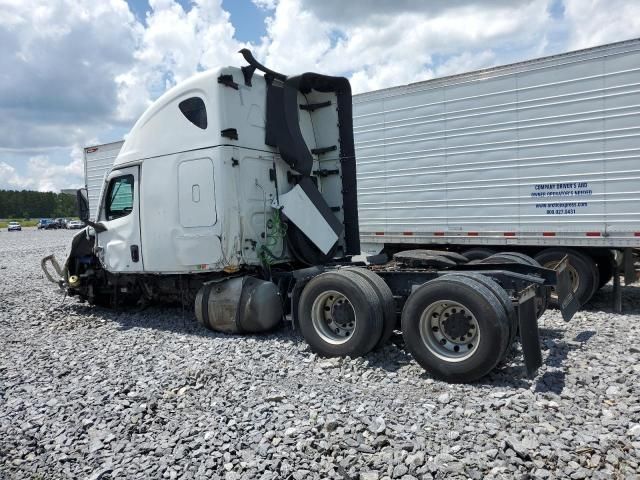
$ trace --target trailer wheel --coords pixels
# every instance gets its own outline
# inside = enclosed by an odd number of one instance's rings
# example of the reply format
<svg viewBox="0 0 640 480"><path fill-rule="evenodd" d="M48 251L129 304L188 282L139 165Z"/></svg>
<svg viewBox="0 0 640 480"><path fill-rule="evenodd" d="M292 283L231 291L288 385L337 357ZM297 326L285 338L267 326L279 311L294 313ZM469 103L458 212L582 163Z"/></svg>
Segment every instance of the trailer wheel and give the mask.
<svg viewBox="0 0 640 480"><path fill-rule="evenodd" d="M571 282L571 288L580 305L584 305L596 291L599 283L599 273L595 262L589 257L573 249L565 248L550 248L538 253L535 258L541 265L547 268L555 268L564 256L568 256L569 260L568 271ZM558 308L557 296L553 288L551 289L549 301L551 307Z"/></svg>
<svg viewBox="0 0 640 480"><path fill-rule="evenodd" d="M473 248L462 252L462 255L470 261L477 260L481 260L486 258L496 253L496 251L488 248Z"/></svg>
<svg viewBox="0 0 640 480"><path fill-rule="evenodd" d="M514 262L539 267L541 267L541 264L531 256L517 252L499 252L481 261L480 263L487 263ZM550 292L548 287L539 286L536 290L536 296L535 300L536 306L536 317L539 318L544 314L549 305Z"/></svg>
<svg viewBox="0 0 640 480"><path fill-rule="evenodd" d="M505 347L505 351L501 357L505 355L516 336L518 329L518 318L511 299L505 289L498 283L490 277L479 273L471 272L459 272L445 275L443 278L459 277L466 278L471 278L480 283L491 291L502 306L509 320L509 339Z"/></svg>
<svg viewBox="0 0 640 480"><path fill-rule="evenodd" d="M371 287L375 290L382 308L383 316L383 327L381 336L376 346L376 348L384 345L388 341L396 327L397 323L397 318L393 294L391 290L381 277L374 272L365 268L359 267L347 267L343 269L357 274L368 281Z"/></svg>
<svg viewBox="0 0 640 480"><path fill-rule="evenodd" d="M493 369L501 359L509 339L509 320L503 307L492 291L473 278L445 277L435 279L420 286L409 296L402 313L402 331L406 347L422 367L435 377L452 382L469 382L479 379Z"/></svg>
<svg viewBox="0 0 640 480"><path fill-rule="evenodd" d="M373 349L382 335L383 321L382 309L378 296L367 280L353 272L339 270L321 274L313 278L304 288L300 298L298 310L298 323L303 336L314 352L324 356L348 356L355 357L364 355Z"/></svg>
<svg viewBox="0 0 640 480"><path fill-rule="evenodd" d="M597 267L599 272L598 290L605 286L613 277L613 271L612 258L609 256L602 256L596 258Z"/></svg>

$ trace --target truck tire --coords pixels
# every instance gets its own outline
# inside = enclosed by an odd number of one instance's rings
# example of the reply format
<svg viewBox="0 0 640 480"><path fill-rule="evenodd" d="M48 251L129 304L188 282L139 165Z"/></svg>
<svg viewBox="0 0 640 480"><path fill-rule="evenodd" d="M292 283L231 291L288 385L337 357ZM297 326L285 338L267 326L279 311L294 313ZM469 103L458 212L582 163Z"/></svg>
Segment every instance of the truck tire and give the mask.
<svg viewBox="0 0 640 480"><path fill-rule="evenodd" d="M413 268L432 268L443 269L455 267L457 263L450 258L439 254L428 254L423 250L408 250L395 253L393 256L394 260L407 266Z"/></svg>
<svg viewBox="0 0 640 480"><path fill-rule="evenodd" d="M503 262L515 262L532 266L541 267L541 264L535 259L528 255L517 252L499 252L481 261L480 263L489 263L494 262L498 263ZM536 317L539 318L544 314L549 305L550 292L548 287L541 287L536 288Z"/></svg>
<svg viewBox="0 0 640 480"><path fill-rule="evenodd" d="M612 263L613 259L609 256L603 256L601 257L597 257L596 261L599 274L598 290L605 286L613 277L613 267Z"/></svg>
<svg viewBox="0 0 640 480"><path fill-rule="evenodd" d="M569 275L571 279L573 293L581 305L586 304L597 289L599 284L599 274L597 266L593 259L573 249L567 248L550 248L538 253L534 258L543 266L549 268L555 268L564 256L568 256L569 262ZM557 296L552 288L549 300L549 305L555 308L558 308Z"/></svg>
<svg viewBox="0 0 640 480"><path fill-rule="evenodd" d="M462 252L462 255L470 261L477 260L481 260L486 258L496 253L496 251L492 249L486 248L473 248Z"/></svg>
<svg viewBox="0 0 640 480"><path fill-rule="evenodd" d="M387 343L397 325L397 318L395 306L395 301L391 290L381 277L374 272L368 269L360 267L347 267L343 269L357 274L368 281L371 287L375 290L382 308L383 318L383 325L381 337L375 347L376 348L380 347Z"/></svg>
<svg viewBox="0 0 640 480"><path fill-rule="evenodd" d="M446 250L415 249L416 250L405 250L397 253L405 257L415 256L415 258L419 259L424 256L431 257L443 257L454 262L456 264L464 264L468 263L468 259L464 256L458 253Z"/></svg>
<svg viewBox="0 0 640 480"><path fill-rule="evenodd" d="M509 320L504 309L492 291L473 278L450 277L444 276L425 283L411 293L402 312L402 330L406 348L421 366L434 377L451 382L471 382L483 377L497 365L506 349L509 338Z"/></svg>
<svg viewBox="0 0 640 480"><path fill-rule="evenodd" d="M338 270L317 275L303 288L298 307L298 323L303 336L313 351L323 356L347 356L356 357L364 355L371 351L381 338L383 326L383 317L382 308L378 296L367 280L353 272Z"/></svg>
<svg viewBox="0 0 640 480"><path fill-rule="evenodd" d="M504 288L492 278L482 274L473 272L459 272L445 275L443 278L457 277L470 278L480 283L491 291L502 306L509 320L509 339L502 356L503 358L514 340L518 331L518 317L510 297Z"/></svg>

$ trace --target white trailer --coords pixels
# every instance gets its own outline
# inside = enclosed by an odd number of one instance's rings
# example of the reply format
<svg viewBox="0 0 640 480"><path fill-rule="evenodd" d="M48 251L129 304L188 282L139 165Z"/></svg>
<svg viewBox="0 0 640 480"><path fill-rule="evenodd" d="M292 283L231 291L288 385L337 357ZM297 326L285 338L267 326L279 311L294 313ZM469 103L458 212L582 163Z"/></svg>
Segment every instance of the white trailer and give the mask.
<svg viewBox="0 0 640 480"><path fill-rule="evenodd" d="M124 143L124 140L110 143L88 146L84 148L84 161L85 187L87 191L90 211L90 220L96 221L97 217L100 195L106 176L113 166L114 162Z"/></svg>
<svg viewBox="0 0 640 480"><path fill-rule="evenodd" d="M585 303L596 289L611 280L613 268L611 249L640 248L640 39L636 39L534 60L360 94L353 98L361 243L363 251L371 254L414 246L441 246L479 258L497 252L516 250L536 256L542 264L551 265L565 254L570 256L572 278L580 301Z"/></svg>

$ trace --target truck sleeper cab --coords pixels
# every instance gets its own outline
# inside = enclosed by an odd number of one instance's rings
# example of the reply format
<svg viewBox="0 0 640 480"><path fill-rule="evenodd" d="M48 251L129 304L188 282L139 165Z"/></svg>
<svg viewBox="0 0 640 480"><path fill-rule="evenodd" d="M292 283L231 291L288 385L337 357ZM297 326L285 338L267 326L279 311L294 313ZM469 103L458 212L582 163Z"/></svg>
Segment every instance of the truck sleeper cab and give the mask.
<svg viewBox="0 0 640 480"><path fill-rule="evenodd" d="M322 355L363 355L386 342L397 328L403 331L407 348L432 375L451 381L472 381L486 374L506 356L519 328L527 367L532 373L541 363L536 320L543 313L547 288L557 287L567 320L575 313L576 303L567 286L566 261L553 270L525 263L499 263L472 265L462 256L413 251L370 266L351 263L351 256L360 254L350 88L347 79L308 73L290 78L260 65L248 51L242 51L249 66L201 73L166 92L145 112L132 129L104 182L96 222L90 220L86 192L78 191L79 215L89 226L74 237L70 254L62 269L51 255L42 260L46 275L70 295L94 303L115 307L159 301L193 303L199 323L222 332L248 333L269 330L286 318L298 327L313 350ZM46 268L50 262L59 277L52 276Z"/></svg>

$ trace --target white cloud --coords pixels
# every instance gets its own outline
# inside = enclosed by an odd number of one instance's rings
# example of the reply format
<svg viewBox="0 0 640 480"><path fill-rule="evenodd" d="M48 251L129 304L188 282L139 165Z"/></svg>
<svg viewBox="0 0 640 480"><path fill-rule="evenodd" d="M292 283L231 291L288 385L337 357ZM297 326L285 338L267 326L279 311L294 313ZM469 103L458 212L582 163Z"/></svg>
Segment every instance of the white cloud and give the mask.
<svg viewBox="0 0 640 480"><path fill-rule="evenodd" d="M277 0L252 0L252 3L255 5L259 8L265 10L274 10L277 4Z"/></svg>
<svg viewBox="0 0 640 480"><path fill-rule="evenodd" d="M269 67L287 74L312 71L349 77L355 93L405 83L640 36L640 3L620 0L452 0L448 1L400 0L251 0L266 16L266 35L252 46L236 40L234 27L220 0L193 0L186 9L175 0L149 0L150 8L144 21L137 21L124 0L34 0L30 2L0 0L0 85L0 187L48 189L62 188L81 184L81 146L96 141L110 141L114 131L125 131L150 103L172 85L203 69L243 63L237 51L246 45ZM68 165L58 165L60 148L69 150ZM23 167L19 169L2 155L20 156Z"/></svg>
<svg viewBox="0 0 640 480"><path fill-rule="evenodd" d="M567 46L569 50L592 47L606 43L639 37L640 31L640 2L624 0L566 0L564 2L570 40Z"/></svg>
<svg viewBox="0 0 640 480"><path fill-rule="evenodd" d="M83 150L79 145L74 145L71 150L71 161L67 164L61 164L53 163L47 155L34 155L27 160L26 175L20 175L14 167L4 162L0 162L0 189L24 190L51 191L57 192L65 188L80 188L84 183Z"/></svg>
<svg viewBox="0 0 640 480"><path fill-rule="evenodd" d="M534 0L478 2L456 1L447 4L435 2L428 4L411 0L394 3L382 2L377 9L368 2L347 2L307 0L280 0L268 22L268 36L261 52L267 64L288 73L304 70L317 70L325 73L351 76L354 92L363 91L426 79L436 74L460 73L464 68L484 67L498 59L493 49L510 49L515 55L534 50L543 42L546 30L551 21L548 11L548 0ZM444 67L436 65L435 56L446 58Z"/></svg>
<svg viewBox="0 0 640 480"><path fill-rule="evenodd" d="M239 57L236 52L244 46L234 40L234 30L228 13L222 9L221 0L195 0L190 11L185 11L180 4L171 0L150 0L151 11L147 15L145 28L141 29L138 47L134 53L136 61L130 70L116 77L115 81L118 86L118 117L124 121L134 121L154 99L167 89L203 69L213 68L239 62Z"/></svg>

